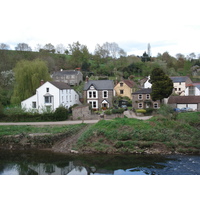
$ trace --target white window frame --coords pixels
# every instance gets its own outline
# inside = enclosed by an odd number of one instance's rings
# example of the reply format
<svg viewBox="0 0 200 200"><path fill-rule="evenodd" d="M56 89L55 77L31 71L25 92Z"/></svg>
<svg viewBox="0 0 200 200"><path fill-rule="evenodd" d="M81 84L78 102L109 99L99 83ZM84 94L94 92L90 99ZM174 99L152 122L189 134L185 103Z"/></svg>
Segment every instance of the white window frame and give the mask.
<svg viewBox="0 0 200 200"><path fill-rule="evenodd" d="M143 103L138 103L138 108L141 109L143 108Z"/></svg>
<svg viewBox="0 0 200 200"><path fill-rule="evenodd" d="M96 100L88 100L88 104L91 104L92 105L92 109L98 109L98 101ZM96 103L96 107L94 107L94 101Z"/></svg>
<svg viewBox="0 0 200 200"><path fill-rule="evenodd" d="M142 94L138 94L138 99L141 100L143 99L143 95ZM140 96L141 96L141 97L140 98Z"/></svg>
<svg viewBox="0 0 200 200"><path fill-rule="evenodd" d="M158 109L159 107L158 108L158 103L153 103L153 107L154 109Z"/></svg>
<svg viewBox="0 0 200 200"><path fill-rule="evenodd" d="M87 93L87 98L89 99L96 98L94 99L98 98L98 91L96 90L88 90ZM90 91L91 93L91 98L89 95ZM96 95L96 97L94 97L94 92Z"/></svg>
<svg viewBox="0 0 200 200"><path fill-rule="evenodd" d="M107 90L103 90L102 93L102 98L108 98L108 91ZM104 92L106 92L106 96L104 96Z"/></svg>
<svg viewBox="0 0 200 200"><path fill-rule="evenodd" d="M146 94L146 99L149 100L150 98L150 94Z"/></svg>

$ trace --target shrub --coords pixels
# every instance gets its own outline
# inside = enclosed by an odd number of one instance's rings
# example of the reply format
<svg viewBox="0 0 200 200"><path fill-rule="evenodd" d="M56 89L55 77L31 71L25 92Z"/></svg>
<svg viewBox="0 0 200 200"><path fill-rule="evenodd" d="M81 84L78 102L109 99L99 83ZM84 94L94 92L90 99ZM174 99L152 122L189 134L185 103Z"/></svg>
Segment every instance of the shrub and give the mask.
<svg viewBox="0 0 200 200"><path fill-rule="evenodd" d="M55 120L62 121L66 120L68 117L68 111L65 107L61 106L57 108L54 113Z"/></svg>
<svg viewBox="0 0 200 200"><path fill-rule="evenodd" d="M137 109L136 112L139 113L146 113L146 110L144 109Z"/></svg>
<svg viewBox="0 0 200 200"><path fill-rule="evenodd" d="M103 112L107 115L111 115L112 114L110 110L107 110Z"/></svg>

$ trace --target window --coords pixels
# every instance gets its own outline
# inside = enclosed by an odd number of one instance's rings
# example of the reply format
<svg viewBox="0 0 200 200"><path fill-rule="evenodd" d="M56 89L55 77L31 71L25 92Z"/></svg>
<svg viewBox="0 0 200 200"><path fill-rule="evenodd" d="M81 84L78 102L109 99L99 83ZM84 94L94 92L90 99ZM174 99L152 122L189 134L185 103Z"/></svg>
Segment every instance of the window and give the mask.
<svg viewBox="0 0 200 200"><path fill-rule="evenodd" d="M32 108L36 108L36 102L32 102Z"/></svg>
<svg viewBox="0 0 200 200"><path fill-rule="evenodd" d="M139 100L142 100L143 99L143 95L141 94L139 94L138 97Z"/></svg>
<svg viewBox="0 0 200 200"><path fill-rule="evenodd" d="M177 88L175 88L175 91L177 91Z"/></svg>
<svg viewBox="0 0 200 200"><path fill-rule="evenodd" d="M195 87L191 86L189 86L189 95L195 95Z"/></svg>
<svg viewBox="0 0 200 200"><path fill-rule="evenodd" d="M51 96L45 96L45 103L52 103L52 101Z"/></svg>
<svg viewBox="0 0 200 200"><path fill-rule="evenodd" d="M124 90L120 90L120 94L124 94Z"/></svg>
<svg viewBox="0 0 200 200"><path fill-rule="evenodd" d="M97 101L95 100L93 101L88 101L88 102L92 107L94 109L98 108L97 103Z"/></svg>
<svg viewBox="0 0 200 200"><path fill-rule="evenodd" d="M154 103L154 108L157 109L158 107L158 103Z"/></svg>
<svg viewBox="0 0 200 200"><path fill-rule="evenodd" d="M46 88L46 92L49 92L49 88Z"/></svg>
<svg viewBox="0 0 200 200"><path fill-rule="evenodd" d="M120 87L123 87L123 83L120 83Z"/></svg>
<svg viewBox="0 0 200 200"><path fill-rule="evenodd" d="M146 94L146 99L150 99L150 94Z"/></svg>
<svg viewBox="0 0 200 200"><path fill-rule="evenodd" d="M179 82L179 85L181 85L181 82Z"/></svg>
<svg viewBox="0 0 200 200"><path fill-rule="evenodd" d="M108 91L102 91L102 97L104 98L108 98Z"/></svg>
<svg viewBox="0 0 200 200"><path fill-rule="evenodd" d="M98 98L98 94L96 90L94 91L88 91L87 94L87 98Z"/></svg>
<svg viewBox="0 0 200 200"><path fill-rule="evenodd" d="M181 88L179 88L179 91L181 91Z"/></svg>
<svg viewBox="0 0 200 200"><path fill-rule="evenodd" d="M138 108L141 109L143 108L143 103L138 103Z"/></svg>

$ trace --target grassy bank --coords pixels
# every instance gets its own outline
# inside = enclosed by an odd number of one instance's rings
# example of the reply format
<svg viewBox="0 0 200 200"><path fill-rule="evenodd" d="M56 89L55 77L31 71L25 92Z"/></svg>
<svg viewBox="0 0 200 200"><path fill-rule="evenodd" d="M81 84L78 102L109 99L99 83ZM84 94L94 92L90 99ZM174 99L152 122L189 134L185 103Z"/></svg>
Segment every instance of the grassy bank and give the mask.
<svg viewBox="0 0 200 200"><path fill-rule="evenodd" d="M9 149L11 144L13 148L33 148L31 147L38 148L47 148L45 147L51 148L53 144L54 144L58 141L76 134L83 129L86 125L87 124L76 124L76 125L54 126L42 126L36 127L38 126L0 126L0 146L1 148L5 148L9 147Z"/></svg>
<svg viewBox="0 0 200 200"><path fill-rule="evenodd" d="M175 120L158 116L146 121L134 119L130 119L124 118L125 119L116 118L116 119L107 121L103 120L92 126L79 138L77 145L77 149L82 152L114 153L175 153L173 152L182 153L200 153L200 112L194 113L179 113Z"/></svg>

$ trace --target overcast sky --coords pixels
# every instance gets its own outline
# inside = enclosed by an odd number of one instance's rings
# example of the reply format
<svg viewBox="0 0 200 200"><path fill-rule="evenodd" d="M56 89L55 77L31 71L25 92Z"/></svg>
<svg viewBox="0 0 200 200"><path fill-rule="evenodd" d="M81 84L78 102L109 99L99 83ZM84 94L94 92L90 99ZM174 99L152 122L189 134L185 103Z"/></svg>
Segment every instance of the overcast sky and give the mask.
<svg viewBox="0 0 200 200"><path fill-rule="evenodd" d="M50 43L55 46L61 43L66 47L74 42L78 41L87 46L90 52L94 51L96 44L102 44L106 42L115 42L129 54L141 55L147 48L149 42L151 47L152 56L168 51L170 55L174 56L178 53L184 54L185 56L193 52L197 55L200 54L200 23L199 0L107 0L1 0L1 9L0 16L1 22L0 39L0 43L6 43L13 49L19 43L26 43L33 48L38 44L44 45Z"/></svg>

